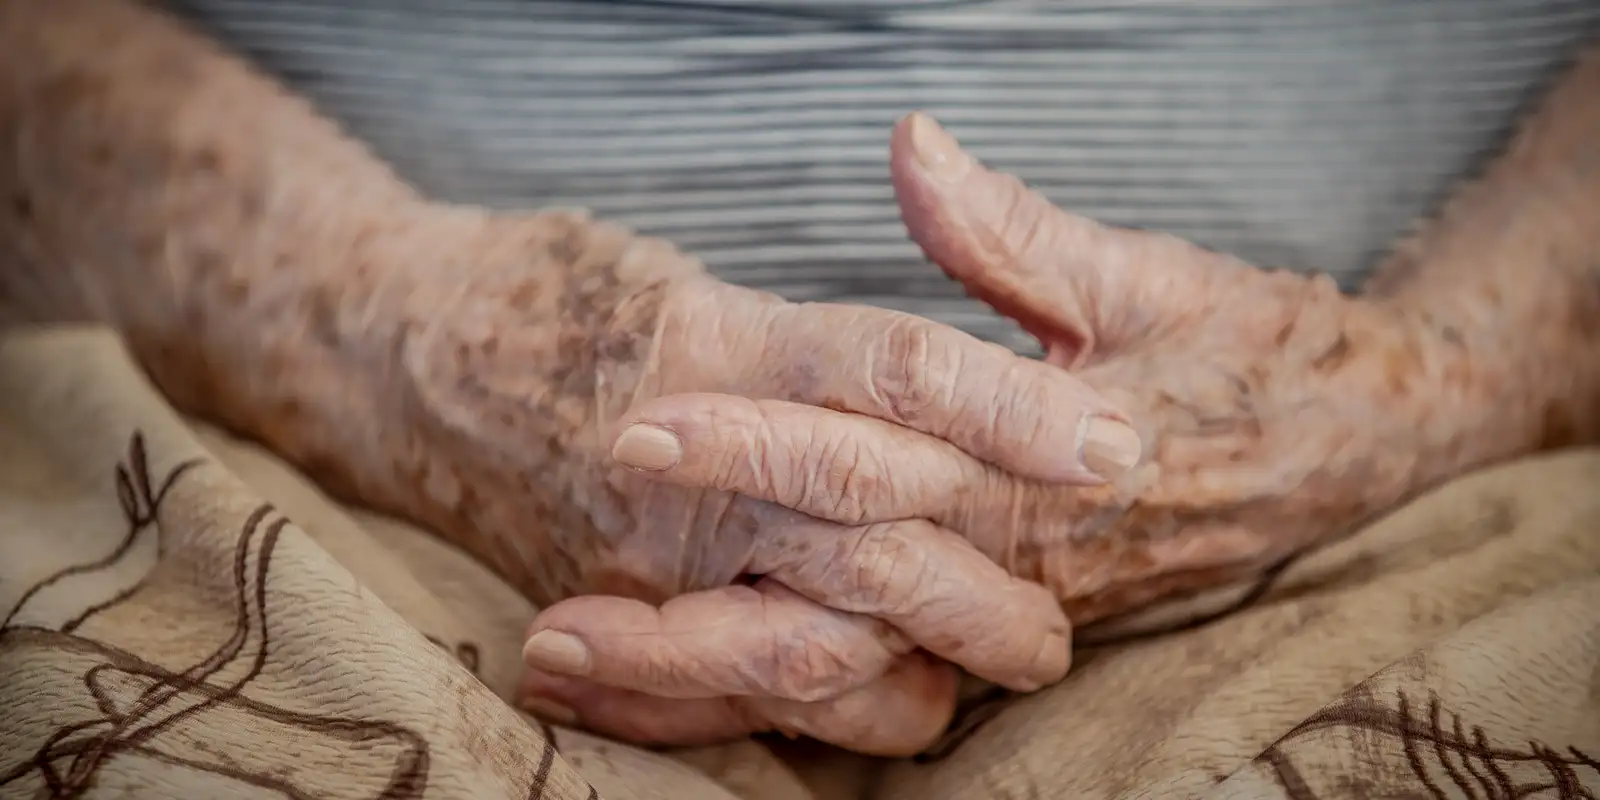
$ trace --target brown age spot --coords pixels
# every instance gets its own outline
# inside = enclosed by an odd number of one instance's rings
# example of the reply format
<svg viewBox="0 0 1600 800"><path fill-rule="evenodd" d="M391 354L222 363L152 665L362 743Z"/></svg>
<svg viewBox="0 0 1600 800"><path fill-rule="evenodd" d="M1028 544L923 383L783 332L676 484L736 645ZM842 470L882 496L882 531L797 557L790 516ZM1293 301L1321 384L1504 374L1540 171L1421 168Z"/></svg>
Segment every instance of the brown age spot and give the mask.
<svg viewBox="0 0 1600 800"><path fill-rule="evenodd" d="M247 304L250 294L249 282L245 279L237 277L225 279L222 287L223 299L230 306L239 307Z"/></svg>
<svg viewBox="0 0 1600 800"><path fill-rule="evenodd" d="M1275 346L1281 349L1286 345L1292 336L1296 329L1297 322L1294 318L1290 318L1280 329L1274 337Z"/></svg>
<svg viewBox="0 0 1600 800"><path fill-rule="evenodd" d="M1415 364L1413 360L1408 358L1402 353L1394 351L1387 352L1382 362L1384 378L1388 389L1396 395L1403 396L1408 395Z"/></svg>
<svg viewBox="0 0 1600 800"><path fill-rule="evenodd" d="M113 160L113 150L107 142L97 140L90 145L86 159L93 166L99 168L107 167Z"/></svg>
<svg viewBox="0 0 1600 800"><path fill-rule="evenodd" d="M521 281L510 290L507 300L510 305L516 308L527 308L532 306L537 299L539 286L536 281L531 279Z"/></svg>
<svg viewBox="0 0 1600 800"><path fill-rule="evenodd" d="M212 147L205 147L196 152L193 159L195 169L202 172L215 172L220 169L221 157L217 150Z"/></svg>
<svg viewBox="0 0 1600 800"><path fill-rule="evenodd" d="M322 295L314 295L306 299L308 327L308 333L318 342L337 349L340 341L337 310L333 305L333 299Z"/></svg>
<svg viewBox="0 0 1600 800"><path fill-rule="evenodd" d="M1329 372L1337 370L1347 360L1351 348L1349 338L1341 331L1337 338L1328 349L1311 361L1311 367L1320 372Z"/></svg>
<svg viewBox="0 0 1600 800"><path fill-rule="evenodd" d="M1600 262L1589 266L1585 274L1587 279L1580 283L1579 290L1574 293L1570 315L1579 334L1585 341L1592 342L1600 339Z"/></svg>
<svg viewBox="0 0 1600 800"><path fill-rule="evenodd" d="M34 206L32 200L26 194L18 193L12 198L12 210L18 221L26 223L31 221L34 215Z"/></svg>
<svg viewBox="0 0 1600 800"><path fill-rule="evenodd" d="M792 363L788 370L787 379L788 396L783 399L792 401L803 402L815 396L820 380L820 374L817 368L809 359L803 357Z"/></svg>
<svg viewBox="0 0 1600 800"><path fill-rule="evenodd" d="M618 565L606 565L596 569L587 570L582 584L592 593L633 599L659 606L676 593L676 587L664 584L656 578Z"/></svg>

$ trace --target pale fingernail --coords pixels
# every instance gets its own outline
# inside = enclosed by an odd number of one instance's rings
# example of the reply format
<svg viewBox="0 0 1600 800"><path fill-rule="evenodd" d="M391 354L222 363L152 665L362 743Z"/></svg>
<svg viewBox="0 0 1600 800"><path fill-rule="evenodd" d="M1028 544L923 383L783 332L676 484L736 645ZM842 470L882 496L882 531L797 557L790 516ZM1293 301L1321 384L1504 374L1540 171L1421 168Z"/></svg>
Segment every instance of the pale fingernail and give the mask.
<svg viewBox="0 0 1600 800"><path fill-rule="evenodd" d="M1081 424L1079 438L1079 458L1086 468L1107 480L1114 480L1138 464L1142 451L1142 444L1138 435L1130 426L1112 418L1100 416L1089 416Z"/></svg>
<svg viewBox="0 0 1600 800"><path fill-rule="evenodd" d="M650 471L663 471L676 466L684 455L681 441L676 434L663 428L646 424L634 424L625 429L616 441L612 453L614 459L626 466L636 469Z"/></svg>
<svg viewBox="0 0 1600 800"><path fill-rule="evenodd" d="M573 710L565 705L544 697L532 697L523 700L523 707L537 717L549 723L571 727L576 726L579 720L578 714Z"/></svg>
<svg viewBox="0 0 1600 800"><path fill-rule="evenodd" d="M583 676L589 671L590 661L589 650L582 640L573 635L553 630L545 630L535 634L526 642L522 652L524 663L533 668L568 676Z"/></svg>
<svg viewBox="0 0 1600 800"><path fill-rule="evenodd" d="M915 157L925 173L935 180L948 183L954 182L965 176L972 167L972 160L959 146L955 139L945 132L939 124L925 115L919 113L913 115L910 122L910 133Z"/></svg>
<svg viewBox="0 0 1600 800"><path fill-rule="evenodd" d="M1067 639L1060 635L1052 634L1047 638L1036 659L1029 677L1035 689L1059 681L1066 673L1070 665L1071 657L1070 645Z"/></svg>

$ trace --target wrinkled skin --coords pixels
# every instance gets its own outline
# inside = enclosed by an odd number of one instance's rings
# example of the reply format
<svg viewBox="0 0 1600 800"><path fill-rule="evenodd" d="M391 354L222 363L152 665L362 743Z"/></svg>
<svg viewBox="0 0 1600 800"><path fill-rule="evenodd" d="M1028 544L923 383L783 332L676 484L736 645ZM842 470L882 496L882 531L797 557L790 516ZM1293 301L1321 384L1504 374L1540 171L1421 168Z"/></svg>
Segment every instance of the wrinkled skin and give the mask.
<svg viewBox="0 0 1600 800"><path fill-rule="evenodd" d="M691 673L677 691L793 701L792 728L861 748L902 751L918 742L857 736L842 719L890 701L882 692L854 705L844 697L894 667L883 683L924 731L937 731L950 709L920 698L946 695L952 671L934 659L895 660L917 646L996 682L1024 691L1060 679L1069 665L1067 618L1046 590L1008 575L955 531L925 522L924 498L993 468L1069 485L1097 483L1137 461L1139 444L1120 413L1071 376L916 317L871 308L795 304L717 282L672 246L575 213L501 213L429 201L307 104L147 4L123 0L0 2L0 150L0 320L93 320L115 326L139 362L174 405L262 442L339 497L410 519L464 547L542 605L587 592L657 601L709 589L740 625L703 634L687 652L748 656L724 671ZM722 488L673 486L619 466L610 456L620 423L635 405L683 392L721 392L873 425L846 448L817 456L870 466L802 484L805 464L762 475L778 506ZM889 518L840 504L819 520L783 508L835 489L905 496ZM915 476L931 451L940 469L922 472L926 484L866 485L877 475ZM773 444L806 440L805 417L774 435ZM913 563L944 580L918 582ZM974 619L999 621L973 636ZM806 661L783 657L803 642Z"/></svg>
<svg viewBox="0 0 1600 800"><path fill-rule="evenodd" d="M889 522L910 515L958 532L1013 575L1045 585L1078 624L1174 595L1259 573L1276 561L1346 529L1472 458L1454 432L1482 412L1468 391L1471 361L1459 334L1442 334L1395 306L1341 295L1330 280L1262 270L1163 235L1107 228L1060 211L1010 177L991 173L970 159L930 119L914 116L897 128L892 145L895 185L910 234L949 275L1042 340L1050 366L1077 375L1129 413L1146 441L1146 462L1109 485L1072 488L1017 477L992 467L969 468L956 450L915 438L910 468L876 461L850 445L879 426L872 420L718 395L667 397L635 405L627 417L676 431L692 456L651 477L679 485L727 488L837 522ZM927 740L955 698L953 681L927 679L930 662L920 653L899 656L899 643L859 640L859 656L839 651L845 642L826 629L795 632L828 654L824 661L763 641L746 650L733 630L749 623L737 597L709 592L676 597L659 610L617 598L583 597L561 603L541 614L531 633L560 631L580 638L600 656L579 669L533 656L525 690L534 706L615 735L652 742L697 742L775 728L793 731L796 718L836 726L826 737L861 749L908 752ZM869 560L869 570L911 573L919 586L960 580L941 565L886 542L843 550L820 536L787 544L781 557L755 559L745 569L786 580L798 571L828 569L814 581L851 592L857 571L831 560L841 553ZM711 676L830 670L840 695L774 698ZM992 590L975 586L962 604L940 607L964 628L954 634L981 637L1005 615L964 614ZM875 605L872 612L889 620L918 604L910 590L890 611ZM830 551L829 569L806 560L816 548ZM722 646L712 649L693 644L709 636ZM939 713L897 711L918 704ZM780 432L803 429L803 441Z"/></svg>
<svg viewBox="0 0 1600 800"><path fill-rule="evenodd" d="M465 213L454 223L431 216L427 240L470 240L506 261L477 261L444 302L433 298L401 345L403 419L414 443L380 451L404 454L389 476L351 493L369 498L388 487L414 485L422 502L401 498L394 503L450 534L539 600L590 595L552 607L553 619L575 616L629 637L590 639L587 656L552 629L529 645L535 662L645 670L608 679L648 684L679 698L750 696L752 719L872 752L913 752L940 733L953 710L955 674L945 660L1010 688L1027 692L1062 678L1070 664L1068 622L1057 601L1038 584L1013 577L970 544L994 520L987 512L959 530L930 522L932 503L976 482L1023 474L1052 485L1096 485L1137 461L1139 443L1120 413L1072 376L917 317L864 307L793 303L713 281L669 247L590 219L485 217ZM677 486L612 460L629 454L628 427L637 408L669 408L705 396L738 399L704 420L722 430L771 423L753 440L767 455L708 461L692 446L671 460L674 469L701 469L714 478L708 486ZM708 669L665 674L629 655L658 627L673 634L672 646L697 665L740 655ZM907 731L879 731L866 722L898 704ZM841 427L853 434L814 451L815 433ZM566 265L559 271L528 257L529 240ZM699 740L727 735L713 731L660 738ZM666 437L666 445L697 435L687 427ZM405 299L425 295L414 287L392 289ZM555 320L553 327L528 325L528 318ZM385 301L385 314L410 303Z"/></svg>

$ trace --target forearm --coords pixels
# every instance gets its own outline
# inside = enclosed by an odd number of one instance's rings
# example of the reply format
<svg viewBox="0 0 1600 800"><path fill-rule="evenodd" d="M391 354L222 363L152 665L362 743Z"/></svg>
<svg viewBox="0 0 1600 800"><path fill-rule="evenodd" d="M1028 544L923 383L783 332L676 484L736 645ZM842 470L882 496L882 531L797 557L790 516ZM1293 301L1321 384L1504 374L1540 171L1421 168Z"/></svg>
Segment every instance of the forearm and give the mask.
<svg viewBox="0 0 1600 800"><path fill-rule="evenodd" d="M348 306L362 301L360 261L373 256L384 228L417 211L421 200L381 163L293 97L160 13L126 0L11 0L0 7L0 193L9 202L0 219L0 294L7 320L95 320L117 327L158 382L179 401L224 416L247 416L237 405L259 390L288 390L288 375L264 375L266 364L303 365L312 350L334 350L354 332L342 328Z"/></svg>
<svg viewBox="0 0 1600 800"><path fill-rule="evenodd" d="M226 424L305 461L327 450L373 439L370 396L356 359L371 346L360 309L384 293L386 276L375 267L393 253L392 234L408 217L422 218L423 202L384 166L300 101L160 12L127 0L9 0L0 6L0 195L8 202L0 219L0 303L7 321L96 321L115 327L154 381L181 408Z"/></svg>
<svg viewBox="0 0 1600 800"><path fill-rule="evenodd" d="M13 0L0 7L0 130L5 146L0 178L9 213L2 216L7 316L50 320L94 317L151 337L221 321L197 318L221 310L242 285L274 266L278 281L307 287L337 283L344 265L331 248L352 249L374 223L419 202L416 196L383 165L297 99L157 11L128 0Z"/></svg>
<svg viewBox="0 0 1600 800"><path fill-rule="evenodd" d="M424 522L458 537L471 535L470 487L439 465L438 448L419 445L422 405L408 367L439 372L444 358L470 359L473 354L439 349L518 344L527 352L508 392L527 403L516 414L531 471L520 490L558 495L560 452L588 419L569 408L544 405L561 375L592 401L595 359L582 357L611 304L629 291L616 280L617 260L632 240L625 233L559 217L512 217L428 204L377 159L300 100L164 15L128 0L8 0L0 5L0 275L0 320L95 320L115 326L162 391L180 407L264 442L335 491ZM524 299L513 310L488 319L467 307L489 282Z"/></svg>
<svg viewBox="0 0 1600 800"><path fill-rule="evenodd" d="M1475 182L1461 189L1435 221L1400 247L1370 289L1436 335L1448 354L1432 363L1446 395L1464 397L1463 429L1449 447L1452 457L1471 463L1600 439L1600 48L1591 49L1531 111L1507 151Z"/></svg>

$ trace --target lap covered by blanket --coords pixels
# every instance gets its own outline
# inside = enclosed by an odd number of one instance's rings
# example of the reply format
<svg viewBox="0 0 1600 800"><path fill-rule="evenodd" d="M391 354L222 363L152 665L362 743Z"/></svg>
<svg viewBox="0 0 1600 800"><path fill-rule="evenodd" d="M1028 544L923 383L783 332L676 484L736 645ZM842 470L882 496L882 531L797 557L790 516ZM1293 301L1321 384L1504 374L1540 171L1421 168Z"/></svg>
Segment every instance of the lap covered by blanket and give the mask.
<svg viewBox="0 0 1600 800"><path fill-rule="evenodd" d="M0 348L0 798L70 797L227 798L882 798L1164 798L1591 797L1600 790L1600 451L1571 451L1469 474L1344 540L1287 564L1258 580L1080 632L1079 664L1064 683L1028 697L975 694L944 741L920 759L884 763L816 748L754 742L660 754L541 724L509 705L519 679L522 632L536 609L464 555L410 526L339 505L263 449L180 417L148 383L110 333L85 327L6 333Z"/></svg>

